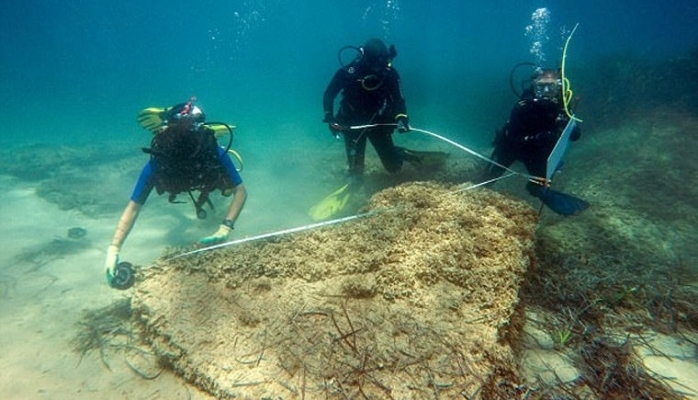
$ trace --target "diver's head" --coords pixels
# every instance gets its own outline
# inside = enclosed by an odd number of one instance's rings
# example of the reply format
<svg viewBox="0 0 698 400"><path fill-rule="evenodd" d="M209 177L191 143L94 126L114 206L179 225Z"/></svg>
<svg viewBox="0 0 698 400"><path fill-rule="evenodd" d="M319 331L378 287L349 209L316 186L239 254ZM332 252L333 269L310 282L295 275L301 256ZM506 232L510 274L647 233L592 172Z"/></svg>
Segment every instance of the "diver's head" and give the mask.
<svg viewBox="0 0 698 400"><path fill-rule="evenodd" d="M192 105L196 98L192 97L187 103L180 103L170 108L167 112L165 118L166 123L169 125L189 126L203 123L205 120L205 115L199 107Z"/></svg>
<svg viewBox="0 0 698 400"><path fill-rule="evenodd" d="M390 46L390 50L381 39L375 38L370 38L360 49L361 54L360 63L366 66L376 68L389 66L392 60L397 54L394 46Z"/></svg>
<svg viewBox="0 0 698 400"><path fill-rule="evenodd" d="M531 88L534 98L539 100L558 101L562 95L562 81L558 72L558 71L551 69L543 69L534 77L531 84Z"/></svg>

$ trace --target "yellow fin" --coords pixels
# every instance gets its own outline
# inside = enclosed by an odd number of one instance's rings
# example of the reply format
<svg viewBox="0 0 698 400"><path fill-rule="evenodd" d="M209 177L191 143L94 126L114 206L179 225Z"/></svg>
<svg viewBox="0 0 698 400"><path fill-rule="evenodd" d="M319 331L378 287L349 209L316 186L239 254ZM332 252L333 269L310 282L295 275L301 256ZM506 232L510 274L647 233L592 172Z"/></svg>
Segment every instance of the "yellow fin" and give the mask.
<svg viewBox="0 0 698 400"><path fill-rule="evenodd" d="M348 183L327 196L309 210L309 214L313 220L318 221L327 219L342 211L348 202L351 196L351 192L347 190L349 186Z"/></svg>
<svg viewBox="0 0 698 400"><path fill-rule="evenodd" d="M137 120L140 126L154 133L162 126L164 125L164 117L167 109L163 108L154 107L150 107L144 109L140 111L138 115Z"/></svg>

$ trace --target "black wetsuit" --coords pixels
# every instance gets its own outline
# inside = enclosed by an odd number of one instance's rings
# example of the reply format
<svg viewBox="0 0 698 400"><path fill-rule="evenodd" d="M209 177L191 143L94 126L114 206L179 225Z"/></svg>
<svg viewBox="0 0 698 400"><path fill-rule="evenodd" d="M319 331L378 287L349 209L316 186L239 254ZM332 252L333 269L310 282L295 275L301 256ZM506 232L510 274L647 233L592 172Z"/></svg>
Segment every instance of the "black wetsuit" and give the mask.
<svg viewBox="0 0 698 400"><path fill-rule="evenodd" d="M354 126L376 124L395 124L397 115L406 115L406 104L401 91L399 74L396 70L388 66L377 68L368 68L355 62L336 71L324 93L323 106L326 115L333 115L334 101L341 90L342 96L338 112L334 119L340 126ZM391 135L395 127L391 125L364 129L348 130L343 132L350 175L362 175L364 166L366 139L370 140L387 171L394 172L398 171L406 157L403 149L394 145Z"/></svg>
<svg viewBox="0 0 698 400"><path fill-rule="evenodd" d="M513 107L509 119L501 130L497 133L494 143L495 148L490 158L503 166L510 167L516 160L524 163L529 174L538 177L544 177L546 173L546 162L560 135L566 126L569 120L560 103L547 100L533 98L530 93L526 93L522 99ZM483 175L482 181L493 179L502 175L505 170L490 163ZM528 182L527 189L533 196L538 196L541 189L540 185ZM573 142L580 138L579 126L575 128L570 138Z"/></svg>

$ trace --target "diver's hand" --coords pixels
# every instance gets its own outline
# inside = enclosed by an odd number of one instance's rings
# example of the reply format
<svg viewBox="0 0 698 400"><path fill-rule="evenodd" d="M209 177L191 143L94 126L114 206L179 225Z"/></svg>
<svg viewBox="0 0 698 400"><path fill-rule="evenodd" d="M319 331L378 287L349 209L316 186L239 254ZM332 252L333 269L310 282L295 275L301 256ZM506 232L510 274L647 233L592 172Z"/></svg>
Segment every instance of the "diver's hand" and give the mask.
<svg viewBox="0 0 698 400"><path fill-rule="evenodd" d="M334 137L338 138L343 129L336 121L332 113L330 112L325 112L325 114L322 122L327 123L330 132Z"/></svg>
<svg viewBox="0 0 698 400"><path fill-rule="evenodd" d="M335 138L339 138L340 133L344 132L344 127L335 122L333 122L328 125L330 132Z"/></svg>
<svg viewBox="0 0 698 400"><path fill-rule="evenodd" d="M403 114L400 114L400 115L396 117L396 123L398 132L403 133L409 132L410 130L409 121L407 116Z"/></svg>
<svg viewBox="0 0 698 400"><path fill-rule="evenodd" d="M199 242L202 244L212 244L225 241L228 237L231 230L231 228L225 225L221 224L218 229L215 233L209 236L200 239Z"/></svg>
<svg viewBox="0 0 698 400"><path fill-rule="evenodd" d="M107 281L110 287L112 285L112 281L115 275L115 269L119 261L119 256L120 248L114 245L109 245L105 262L105 269Z"/></svg>

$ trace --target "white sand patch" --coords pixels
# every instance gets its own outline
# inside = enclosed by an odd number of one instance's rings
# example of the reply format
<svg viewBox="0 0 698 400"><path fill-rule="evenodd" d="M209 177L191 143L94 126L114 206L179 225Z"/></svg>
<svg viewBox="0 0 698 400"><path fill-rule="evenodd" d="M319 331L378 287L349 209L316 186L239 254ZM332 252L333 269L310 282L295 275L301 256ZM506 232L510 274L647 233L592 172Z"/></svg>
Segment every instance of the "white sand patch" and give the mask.
<svg viewBox="0 0 698 400"><path fill-rule="evenodd" d="M644 366L654 373L664 378L667 383L675 390L683 394L689 399L698 399L698 348L694 343L698 343L697 336L693 335L690 341L657 333L653 333L644 337L645 344L635 345L635 350L642 359ZM635 343L642 343L640 340Z"/></svg>
<svg viewBox="0 0 698 400"><path fill-rule="evenodd" d="M98 354L90 353L81 358L71 345L83 310L104 307L128 294L110 289L106 284L103 271L104 254L118 217L91 219L79 213L61 210L56 206L37 197L31 184L19 183L12 178L0 177L4 190L0 192L3 251L0 255L0 367L0 392L4 399L48 398L53 399L116 399L133 398L206 399L210 398L165 371L156 380L145 380L134 373L126 364L124 359L114 355L109 360L110 371L102 362ZM154 214L142 218L127 249L129 257L143 263L149 262L160 254L165 232L151 221L156 219ZM70 227L80 227L87 230L87 235L80 239L68 239L67 232Z"/></svg>

